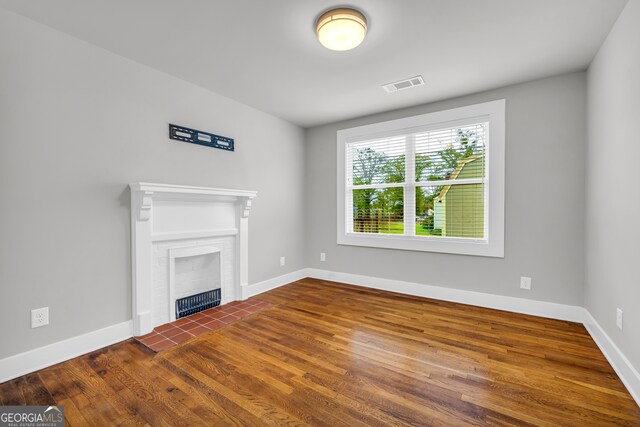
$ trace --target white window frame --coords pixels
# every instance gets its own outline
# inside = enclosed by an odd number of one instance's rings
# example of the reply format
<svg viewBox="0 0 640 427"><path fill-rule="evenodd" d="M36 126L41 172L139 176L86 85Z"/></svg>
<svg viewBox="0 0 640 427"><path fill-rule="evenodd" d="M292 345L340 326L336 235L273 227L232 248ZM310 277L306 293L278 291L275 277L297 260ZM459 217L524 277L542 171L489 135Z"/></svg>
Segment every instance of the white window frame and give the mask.
<svg viewBox="0 0 640 427"><path fill-rule="evenodd" d="M471 255L504 258L505 148L505 113L506 101L502 99L458 108L341 130L337 131L337 244L346 245ZM488 193L487 220L487 234L484 239L426 236L396 235L349 232L347 227L353 220L351 206L347 211L346 148L347 143L367 140L392 135L473 123L474 120L488 122L488 140L485 153L488 169L484 180L485 189ZM409 187L414 189L410 194L415 194L415 189L419 185L409 176L405 181L405 188ZM411 215L415 222L415 211ZM405 189L405 201L408 193ZM408 163L414 160L409 158Z"/></svg>

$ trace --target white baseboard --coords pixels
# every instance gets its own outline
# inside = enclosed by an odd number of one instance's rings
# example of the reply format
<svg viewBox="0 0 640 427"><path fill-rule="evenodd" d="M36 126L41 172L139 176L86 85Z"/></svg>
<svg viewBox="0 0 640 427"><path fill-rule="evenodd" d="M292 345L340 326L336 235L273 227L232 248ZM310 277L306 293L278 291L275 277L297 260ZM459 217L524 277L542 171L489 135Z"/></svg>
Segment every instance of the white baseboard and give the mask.
<svg viewBox="0 0 640 427"><path fill-rule="evenodd" d="M583 323L591 336L624 384L629 392L636 402L640 407L640 374L627 358L601 327L591 314L587 310L587 320Z"/></svg>
<svg viewBox="0 0 640 427"><path fill-rule="evenodd" d="M124 340L132 337L132 321L127 321L101 329L18 354L0 360L0 383L7 381L90 352Z"/></svg>
<svg viewBox="0 0 640 427"><path fill-rule="evenodd" d="M586 309L582 307L455 289L360 275L309 268L305 268L247 286L246 297L250 297L308 277L412 295L544 317L583 323L595 342L618 375L636 402L640 405L640 374ZM128 321L9 357L0 360L0 383L24 375L127 339L132 336L132 321Z"/></svg>
<svg viewBox="0 0 640 427"><path fill-rule="evenodd" d="M470 291L394 280L374 277L316 269L306 269L309 277L400 293L484 307L568 321L583 323L586 319L584 307L512 297Z"/></svg>
<svg viewBox="0 0 640 427"><path fill-rule="evenodd" d="M287 284L291 283L309 276L308 269L302 269L276 277L252 284L247 286L247 293L246 297L251 297Z"/></svg>

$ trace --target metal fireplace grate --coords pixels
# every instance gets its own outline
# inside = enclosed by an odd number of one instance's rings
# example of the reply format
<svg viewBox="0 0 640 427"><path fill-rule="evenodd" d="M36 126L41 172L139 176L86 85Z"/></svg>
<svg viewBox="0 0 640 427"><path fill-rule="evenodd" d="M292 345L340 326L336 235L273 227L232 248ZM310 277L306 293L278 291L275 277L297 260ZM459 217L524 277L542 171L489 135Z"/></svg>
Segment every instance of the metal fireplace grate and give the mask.
<svg viewBox="0 0 640 427"><path fill-rule="evenodd" d="M213 307L220 305L221 299L221 289L216 289L204 292L182 298L176 300L176 319L182 318Z"/></svg>

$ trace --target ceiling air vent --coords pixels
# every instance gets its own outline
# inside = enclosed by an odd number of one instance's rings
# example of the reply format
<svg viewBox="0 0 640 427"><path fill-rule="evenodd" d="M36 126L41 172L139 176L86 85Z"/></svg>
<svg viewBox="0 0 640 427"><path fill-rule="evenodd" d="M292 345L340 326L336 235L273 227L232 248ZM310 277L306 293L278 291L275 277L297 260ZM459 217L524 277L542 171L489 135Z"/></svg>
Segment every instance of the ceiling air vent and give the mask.
<svg viewBox="0 0 640 427"><path fill-rule="evenodd" d="M416 76L411 78L410 78L388 84L382 86L384 90L388 93L390 93L418 86L421 86L425 84L422 76Z"/></svg>

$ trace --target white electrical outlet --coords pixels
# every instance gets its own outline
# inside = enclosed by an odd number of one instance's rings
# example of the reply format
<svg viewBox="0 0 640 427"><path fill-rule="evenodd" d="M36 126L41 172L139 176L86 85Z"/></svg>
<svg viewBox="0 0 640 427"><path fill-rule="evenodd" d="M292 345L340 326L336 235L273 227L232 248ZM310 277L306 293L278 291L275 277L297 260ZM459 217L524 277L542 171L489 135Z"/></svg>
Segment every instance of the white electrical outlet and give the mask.
<svg viewBox="0 0 640 427"><path fill-rule="evenodd" d="M283 256L281 257L280 258L280 266L285 266L285 257Z"/></svg>
<svg viewBox="0 0 640 427"><path fill-rule="evenodd" d="M520 288L523 289L527 290L531 290L531 285L532 279L529 277L523 277L525 276L521 277Z"/></svg>
<svg viewBox="0 0 640 427"><path fill-rule="evenodd" d="M31 328L35 328L44 326L49 324L49 310L48 306L43 308L35 309L31 311Z"/></svg>
<svg viewBox="0 0 640 427"><path fill-rule="evenodd" d="M617 329L623 330L623 311L619 308L617 308L616 315L616 326L619 328Z"/></svg>
<svg viewBox="0 0 640 427"><path fill-rule="evenodd" d="M320 260L321 262L325 262L326 260L326 253L322 253L324 252L320 253Z"/></svg>

